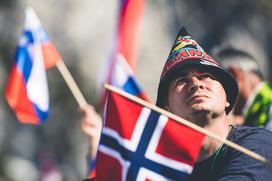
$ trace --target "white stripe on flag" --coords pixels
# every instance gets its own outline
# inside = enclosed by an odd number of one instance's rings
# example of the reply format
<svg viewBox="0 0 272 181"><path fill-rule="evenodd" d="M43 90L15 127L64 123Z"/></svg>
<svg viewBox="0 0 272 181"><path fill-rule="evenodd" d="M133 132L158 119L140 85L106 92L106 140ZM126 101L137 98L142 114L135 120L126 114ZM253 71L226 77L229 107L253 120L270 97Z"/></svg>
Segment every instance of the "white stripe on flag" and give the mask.
<svg viewBox="0 0 272 181"><path fill-rule="evenodd" d="M114 138L118 141L119 144L128 149L135 152L139 143L140 139L147 121L149 116L151 112L151 110L147 108L143 108L140 114L133 132L132 136L130 140L122 138L119 134L119 133L109 128L105 127L103 129L103 134L110 136Z"/></svg>
<svg viewBox="0 0 272 181"><path fill-rule="evenodd" d="M149 159L157 162L161 164L177 170L180 171L190 174L192 172L193 168L192 166L185 163L182 163L178 161L168 158L157 153L156 154L156 149L158 146L159 141L163 130L168 120L168 117L161 115L159 118L158 123L154 131L151 139L146 152L145 155L145 157Z"/></svg>
<svg viewBox="0 0 272 181"><path fill-rule="evenodd" d="M138 175L136 179L136 181L145 181L147 179L151 179L157 181L169 181L171 180L159 174L147 169L142 167L142 168L139 169L139 171Z"/></svg>
<svg viewBox="0 0 272 181"><path fill-rule="evenodd" d="M99 146L99 151L107 155L109 155L117 160L118 160L122 167L122 181L125 181L125 179L127 176L128 169L131 164L130 162L123 159L122 158L119 152L118 152L114 150L109 148L102 145ZM106 172L105 174L107 174Z"/></svg>

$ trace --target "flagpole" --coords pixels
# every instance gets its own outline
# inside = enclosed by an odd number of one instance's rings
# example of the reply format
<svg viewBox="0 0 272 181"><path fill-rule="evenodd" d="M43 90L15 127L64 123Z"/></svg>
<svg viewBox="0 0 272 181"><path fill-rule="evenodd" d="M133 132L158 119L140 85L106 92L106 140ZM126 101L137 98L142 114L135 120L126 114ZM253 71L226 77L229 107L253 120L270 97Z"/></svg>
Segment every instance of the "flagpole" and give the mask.
<svg viewBox="0 0 272 181"><path fill-rule="evenodd" d="M67 67L64 63L63 61L58 61L56 65L57 67L64 79L71 91L77 102L81 108L88 104L87 103L87 102L77 85L75 81L72 76Z"/></svg>
<svg viewBox="0 0 272 181"><path fill-rule="evenodd" d="M104 84L104 87L109 90L123 96L128 99L148 108L164 115L174 120L191 128L204 134L233 148L249 156L258 160L272 168L272 163L264 157L252 151L237 144L219 136L199 126L180 117L163 109L156 106L155 105L145 101L124 91L112 86L108 84Z"/></svg>

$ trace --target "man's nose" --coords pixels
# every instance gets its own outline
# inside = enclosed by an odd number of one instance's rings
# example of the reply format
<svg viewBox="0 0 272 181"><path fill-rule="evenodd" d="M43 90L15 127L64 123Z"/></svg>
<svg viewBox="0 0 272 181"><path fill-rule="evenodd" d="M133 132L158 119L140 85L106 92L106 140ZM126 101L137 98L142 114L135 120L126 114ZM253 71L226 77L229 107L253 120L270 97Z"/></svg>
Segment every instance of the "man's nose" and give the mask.
<svg viewBox="0 0 272 181"><path fill-rule="evenodd" d="M190 92L194 92L200 89L204 89L204 87L203 82L196 77L197 76L192 76L190 81L190 85L189 90Z"/></svg>

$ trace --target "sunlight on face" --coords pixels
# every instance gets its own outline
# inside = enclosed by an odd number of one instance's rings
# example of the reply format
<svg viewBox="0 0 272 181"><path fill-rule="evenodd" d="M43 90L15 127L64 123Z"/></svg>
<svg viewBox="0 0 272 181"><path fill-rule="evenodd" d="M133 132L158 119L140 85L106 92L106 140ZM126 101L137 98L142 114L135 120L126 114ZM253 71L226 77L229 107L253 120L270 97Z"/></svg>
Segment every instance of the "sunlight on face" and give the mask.
<svg viewBox="0 0 272 181"><path fill-rule="evenodd" d="M167 107L169 111L179 116L190 120L191 117L201 112L214 113L219 114L224 112L226 106L230 106L226 99L226 94L224 89L221 84L213 74L201 69L195 67L191 67L181 71L179 75L174 78L171 83L168 90L168 103Z"/></svg>

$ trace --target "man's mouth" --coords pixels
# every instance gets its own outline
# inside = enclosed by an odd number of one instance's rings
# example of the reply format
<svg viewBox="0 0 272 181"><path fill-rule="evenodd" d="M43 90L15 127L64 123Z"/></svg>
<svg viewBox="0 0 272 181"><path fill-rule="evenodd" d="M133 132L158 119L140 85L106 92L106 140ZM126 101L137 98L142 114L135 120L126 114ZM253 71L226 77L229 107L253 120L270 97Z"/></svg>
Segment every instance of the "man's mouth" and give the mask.
<svg viewBox="0 0 272 181"><path fill-rule="evenodd" d="M190 96L188 100L188 103L200 102L204 101L202 100L208 98L208 96L203 94L195 94L191 96Z"/></svg>

